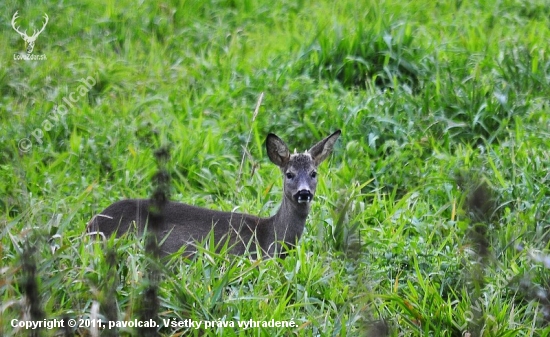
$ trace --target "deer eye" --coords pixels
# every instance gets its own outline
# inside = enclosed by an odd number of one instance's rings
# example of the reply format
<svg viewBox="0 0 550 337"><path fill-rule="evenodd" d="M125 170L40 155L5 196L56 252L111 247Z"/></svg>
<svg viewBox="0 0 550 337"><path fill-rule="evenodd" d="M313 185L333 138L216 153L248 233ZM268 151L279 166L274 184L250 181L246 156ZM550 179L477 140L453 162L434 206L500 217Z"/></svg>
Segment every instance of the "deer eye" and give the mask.
<svg viewBox="0 0 550 337"><path fill-rule="evenodd" d="M293 173L289 172L288 172L285 174L287 179L293 179L295 176Z"/></svg>
<svg viewBox="0 0 550 337"><path fill-rule="evenodd" d="M317 173L318 172L314 171L310 174L311 178L316 178L317 177Z"/></svg>

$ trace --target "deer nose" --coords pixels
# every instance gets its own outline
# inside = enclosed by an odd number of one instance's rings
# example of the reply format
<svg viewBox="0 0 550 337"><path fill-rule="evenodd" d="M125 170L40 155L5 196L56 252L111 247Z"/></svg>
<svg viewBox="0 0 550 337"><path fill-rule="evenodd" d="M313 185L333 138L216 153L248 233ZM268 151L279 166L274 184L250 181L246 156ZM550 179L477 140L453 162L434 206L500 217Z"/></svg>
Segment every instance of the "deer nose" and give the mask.
<svg viewBox="0 0 550 337"><path fill-rule="evenodd" d="M308 203L312 201L313 197L313 195L310 190L303 189L297 192L294 197L298 203Z"/></svg>

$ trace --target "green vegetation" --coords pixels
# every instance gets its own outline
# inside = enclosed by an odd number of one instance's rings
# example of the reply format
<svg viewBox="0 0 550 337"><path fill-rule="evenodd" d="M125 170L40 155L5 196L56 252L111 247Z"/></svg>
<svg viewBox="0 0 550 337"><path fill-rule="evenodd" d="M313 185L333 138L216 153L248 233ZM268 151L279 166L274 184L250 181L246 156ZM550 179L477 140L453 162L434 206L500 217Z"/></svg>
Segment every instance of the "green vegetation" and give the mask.
<svg viewBox="0 0 550 337"><path fill-rule="evenodd" d="M301 243L286 259L258 260L213 253L207 247L194 262L175 256L160 267L158 318L174 321L294 321L295 327L269 328L212 327L207 329L161 327L160 335L225 336L544 336L550 334L550 270L544 264L550 247L550 107L550 4L547 0L429 1L253 1L249 0L215 1L23 1L5 0L3 10L0 61L0 336L31 334L11 327L12 320L27 317L54 319L112 318L129 322L142 316L149 260L139 237L101 243L84 234L88 219L119 199L151 196L156 166L153 151L170 143L171 199L195 205L267 216L275 210L282 194L278 169L268 162L263 142L268 132L277 132L290 146L303 150L339 127L344 132L330 160L322 165L316 199ZM21 30L40 27L45 12L51 20L36 42L34 54L46 54L47 61L16 61L13 54L25 52L25 43L9 24L17 9ZM93 328L66 329L65 334L93 335ZM120 328L107 333L137 336L134 328ZM255 121L252 114L261 92L265 95ZM243 146L249 151L239 179ZM51 336L64 330L42 330L40 335Z"/></svg>

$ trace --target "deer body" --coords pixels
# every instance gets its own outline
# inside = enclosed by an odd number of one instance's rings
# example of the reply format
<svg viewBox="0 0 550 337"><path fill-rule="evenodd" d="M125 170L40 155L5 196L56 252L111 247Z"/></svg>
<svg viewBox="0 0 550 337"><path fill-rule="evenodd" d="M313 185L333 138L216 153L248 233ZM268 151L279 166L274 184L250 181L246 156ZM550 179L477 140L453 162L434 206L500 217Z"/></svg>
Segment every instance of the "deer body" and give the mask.
<svg viewBox="0 0 550 337"><path fill-rule="evenodd" d="M301 236L310 210L310 203L313 199L317 183L317 166L327 158L340 134L339 130L315 145L306 153L291 154L283 141L273 134L269 134L266 141L267 152L271 161L281 168L283 175L283 200L276 214L268 218L261 218L253 215L212 210L175 202L168 202L162 212L163 220L155 229L163 253L174 253L184 246L186 252L191 254L196 250L195 244L213 236L216 245L223 245L227 241L230 253L240 255L248 251L254 254L259 247L265 255L274 256L295 245ZM114 203L90 221L87 229L91 232L101 232L108 237L114 234L118 236L134 229L139 233L143 233L147 225L151 203L150 199L129 199Z"/></svg>

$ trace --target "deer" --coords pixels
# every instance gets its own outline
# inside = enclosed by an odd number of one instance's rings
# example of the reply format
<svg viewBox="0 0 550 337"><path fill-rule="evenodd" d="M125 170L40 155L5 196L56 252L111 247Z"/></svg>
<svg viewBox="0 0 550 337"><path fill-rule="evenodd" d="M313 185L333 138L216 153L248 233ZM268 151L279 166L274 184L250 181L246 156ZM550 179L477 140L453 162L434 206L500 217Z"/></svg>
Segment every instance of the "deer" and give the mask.
<svg viewBox="0 0 550 337"><path fill-rule="evenodd" d="M265 218L242 213L217 211L168 200L162 211L162 222L154 227L162 255L173 254L183 249L186 256L192 256L196 253L198 244L213 237L217 248L226 243L230 254L243 255L248 252L256 257L260 249L262 256L270 257L277 256L284 258L289 250L295 246L302 235L315 193L317 185L318 167L331 153L341 131L337 130L302 153L291 154L285 142L274 134L269 133L266 138L266 149L269 160L281 169L283 180L283 195L281 205L273 216ZM152 199L128 199L113 203L100 213L93 217L88 224L88 232L108 237L119 236L136 229L139 235L145 233L151 214Z"/></svg>
<svg viewBox="0 0 550 337"><path fill-rule="evenodd" d="M16 11L12 18L12 19L11 23L13 28L23 39L27 45L27 54L31 54L34 50L35 42L37 38L44 30L49 20L48 14L44 14L44 20L45 20L42 27L39 31L33 30L33 35L29 37L26 33L26 29L24 32L19 31L19 27L16 27L16 21L18 17L18 11Z"/></svg>

